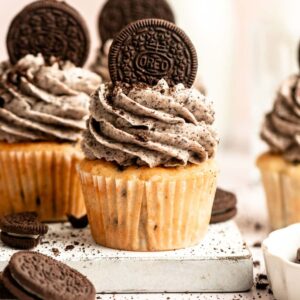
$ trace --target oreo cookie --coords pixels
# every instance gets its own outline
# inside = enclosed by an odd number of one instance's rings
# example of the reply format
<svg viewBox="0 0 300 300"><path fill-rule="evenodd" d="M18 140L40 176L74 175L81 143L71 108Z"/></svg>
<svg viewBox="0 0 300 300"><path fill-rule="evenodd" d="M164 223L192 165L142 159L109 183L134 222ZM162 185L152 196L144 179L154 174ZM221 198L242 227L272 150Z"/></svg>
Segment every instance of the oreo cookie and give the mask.
<svg viewBox="0 0 300 300"><path fill-rule="evenodd" d="M155 85L160 79L164 78L171 87L182 82L187 87L191 87L195 79L197 72L197 56L195 48L186 34L174 24L165 20L155 19L143 19L130 24L123 29L115 38L111 46L109 54L109 69L111 78L114 83L119 81L130 84L137 83L145 83L149 85Z"/></svg>
<svg viewBox="0 0 300 300"><path fill-rule="evenodd" d="M42 236L48 232L48 226L40 222L36 213L32 212L24 212L22 213L18 213L5 216L0 219L1 239L4 244L10 247L18 249L30 249L36 247L40 242Z"/></svg>
<svg viewBox="0 0 300 300"><path fill-rule="evenodd" d="M237 200L235 194L232 193L219 188L218 188L216 192L216 193L213 205L211 218L210 223L212 224L226 221L234 217L237 213L237 207L236 209Z"/></svg>
<svg viewBox="0 0 300 300"><path fill-rule="evenodd" d="M124 27L132 22L143 19L154 18L163 19L174 23L175 21L174 15L171 8L168 3L164 0L108 0L104 5L100 14L98 24L100 36L102 41L102 46L108 40L114 38Z"/></svg>
<svg viewBox="0 0 300 300"><path fill-rule="evenodd" d="M28 54L36 55L40 52L48 62L52 56L65 61L68 60L73 62L76 66L82 66L85 62L89 53L90 41L88 31L85 23L83 19L75 9L63 2L59 2L55 0L39 0L28 5L20 12L14 18L9 28L7 36L7 48L11 63L14 64L21 58Z"/></svg>
<svg viewBox="0 0 300 300"><path fill-rule="evenodd" d="M15 297L7 290L3 284L2 277L2 273L0 273L0 299L7 299L5 300L11 299L15 299Z"/></svg>
<svg viewBox="0 0 300 300"><path fill-rule="evenodd" d="M8 265L3 272L3 284L13 295L19 299L26 299L30 300L39 299L52 299L69 300L73 299L90 300L94 300L96 295L95 288L89 280L80 273L66 265L45 255L36 252L26 251L20 251L12 256Z"/></svg>

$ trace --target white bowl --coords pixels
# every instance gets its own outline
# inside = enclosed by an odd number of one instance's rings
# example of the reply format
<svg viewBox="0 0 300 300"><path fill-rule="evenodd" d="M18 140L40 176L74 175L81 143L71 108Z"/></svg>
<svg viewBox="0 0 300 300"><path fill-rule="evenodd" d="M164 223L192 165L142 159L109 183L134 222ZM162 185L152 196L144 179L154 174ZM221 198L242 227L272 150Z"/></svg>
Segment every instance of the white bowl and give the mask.
<svg viewBox="0 0 300 300"><path fill-rule="evenodd" d="M268 276L272 289L274 295L277 300L300 300L300 264L294 263L296 257L297 249L300 248L300 223L298 223L273 232L264 241L262 247Z"/></svg>

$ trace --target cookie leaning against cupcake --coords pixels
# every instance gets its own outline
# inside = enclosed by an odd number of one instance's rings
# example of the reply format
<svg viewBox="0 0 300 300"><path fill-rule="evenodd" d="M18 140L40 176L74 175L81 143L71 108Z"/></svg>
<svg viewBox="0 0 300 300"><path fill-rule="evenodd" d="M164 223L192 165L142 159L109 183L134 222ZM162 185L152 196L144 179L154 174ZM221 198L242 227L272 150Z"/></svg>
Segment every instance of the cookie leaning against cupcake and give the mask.
<svg viewBox="0 0 300 300"><path fill-rule="evenodd" d="M170 22L156 19L147 19L130 24L115 38L110 51L110 72L113 83L102 84L92 97L90 109L91 114L82 144L86 159L80 163L79 168L91 231L96 243L112 248L139 251L154 251L184 248L199 243L204 236L208 227L216 186L217 168L214 157L218 139L212 127L214 120L214 112L211 105L203 95L191 87L197 71L197 57L194 47L189 39L183 31Z"/></svg>
<svg viewBox="0 0 300 300"><path fill-rule="evenodd" d="M290 76L286 79L278 90L274 105L271 111L266 116L262 127L261 134L262 139L268 144L270 150L259 157L257 163L261 173L267 200L270 221L272 229L277 229L300 221L300 74Z"/></svg>
<svg viewBox="0 0 300 300"><path fill-rule="evenodd" d="M83 65L87 56L89 39L84 23L78 12L65 3L49 0L34 2L25 7L13 20L9 29L7 37L7 42L10 62L1 63L0 90L0 189L1 196L0 209L0 216L15 212L30 211L36 211L43 221L65 220L67 214L79 217L86 213L79 180L76 170L76 165L83 156L78 143L81 138L81 133L86 127L86 120L88 112L89 95L101 83L101 79L98 75L76 66Z"/></svg>

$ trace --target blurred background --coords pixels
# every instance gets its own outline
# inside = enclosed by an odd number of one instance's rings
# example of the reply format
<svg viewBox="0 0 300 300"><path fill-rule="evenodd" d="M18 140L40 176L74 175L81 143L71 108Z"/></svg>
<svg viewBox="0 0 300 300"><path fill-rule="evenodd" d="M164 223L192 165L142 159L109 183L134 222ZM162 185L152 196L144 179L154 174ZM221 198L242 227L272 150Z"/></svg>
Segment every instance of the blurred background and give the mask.
<svg viewBox="0 0 300 300"><path fill-rule="evenodd" d="M214 101L217 114L216 125L220 133L221 143L221 149L247 155L249 169L248 175L255 174L254 162L256 154L266 147L259 139L259 128L265 112L270 110L276 90L283 79L290 74L298 71L297 60L297 50L299 37L300 21L299 15L300 7L300 0L295 0L168 0L175 12L177 24L185 30L196 46L199 58L199 72L207 89L209 98ZM87 67L95 59L97 48L101 45L97 29L97 19L102 6L106 0L68 0L69 3L79 10L88 23L92 39L92 46ZM0 52L1 60L7 60L5 40L8 27L15 14L32 1L24 0L2 1L0 36Z"/></svg>

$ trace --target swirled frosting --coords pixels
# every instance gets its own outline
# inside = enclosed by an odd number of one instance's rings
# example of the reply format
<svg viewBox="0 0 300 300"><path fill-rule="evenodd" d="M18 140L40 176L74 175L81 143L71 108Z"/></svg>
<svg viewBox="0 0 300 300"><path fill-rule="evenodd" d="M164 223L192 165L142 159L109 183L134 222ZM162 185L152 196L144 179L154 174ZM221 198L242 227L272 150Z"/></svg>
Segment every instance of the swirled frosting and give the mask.
<svg viewBox="0 0 300 300"><path fill-rule="evenodd" d="M109 83L100 85L99 89L93 94L90 107L90 116L82 144L83 150L88 159L104 159L108 161L113 161L122 166L139 165L145 165L150 167L163 166L169 167L178 166L184 166L190 163L198 164L213 156L218 140L212 126L214 119L214 112L211 105L202 94L193 88L189 89L180 84L170 88L166 81L161 79L155 87L138 84L131 86L119 83L114 86Z"/></svg>
<svg viewBox="0 0 300 300"><path fill-rule="evenodd" d="M0 140L12 143L18 142L41 141L62 141L75 142L80 139L82 131L86 128L86 124L90 95L101 84L101 77L87 70L75 67L72 63L68 62L60 63L54 62L50 66L46 65L42 56L27 55L23 58L15 65L11 65L5 61L0 66Z"/></svg>
<svg viewBox="0 0 300 300"><path fill-rule="evenodd" d="M98 54L96 58L96 61L92 64L91 69L94 72L98 74L102 77L103 81L106 82L110 81L110 76L108 66L108 59L110 47L112 43L112 40L107 40L109 41L106 41L102 48L98 50Z"/></svg>
<svg viewBox="0 0 300 300"><path fill-rule="evenodd" d="M294 162L300 162L300 75L293 75L286 79L281 86L277 94L275 102L272 111L267 114L262 127L261 134L262 139L267 142L272 152L282 154L287 161Z"/></svg>

